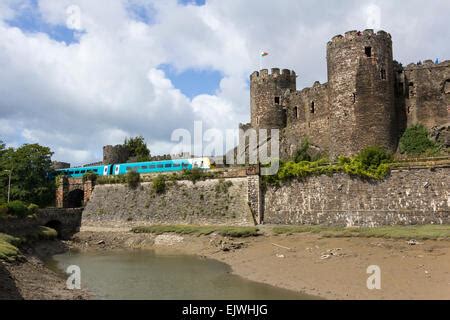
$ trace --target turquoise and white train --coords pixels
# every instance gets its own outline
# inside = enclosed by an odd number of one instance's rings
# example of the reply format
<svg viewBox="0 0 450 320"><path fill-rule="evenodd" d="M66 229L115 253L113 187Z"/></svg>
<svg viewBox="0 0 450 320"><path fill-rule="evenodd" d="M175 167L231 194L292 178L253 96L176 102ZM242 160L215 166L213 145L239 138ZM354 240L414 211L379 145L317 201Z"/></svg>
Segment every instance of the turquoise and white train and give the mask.
<svg viewBox="0 0 450 320"><path fill-rule="evenodd" d="M211 163L209 158L194 158L190 159L182 159L158 161L149 162L129 163L104 165L61 169L56 171L57 173L61 173L69 177L76 178L80 178L87 173L94 173L100 176L104 176L123 175L131 171L141 174L172 172L195 169L206 170L211 169Z"/></svg>

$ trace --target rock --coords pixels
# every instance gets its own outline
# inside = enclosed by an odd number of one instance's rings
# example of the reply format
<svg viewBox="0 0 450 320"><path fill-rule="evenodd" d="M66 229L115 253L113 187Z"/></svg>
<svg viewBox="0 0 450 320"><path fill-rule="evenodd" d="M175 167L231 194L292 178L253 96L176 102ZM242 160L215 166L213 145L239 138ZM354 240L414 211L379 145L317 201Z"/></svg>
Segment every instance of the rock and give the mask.
<svg viewBox="0 0 450 320"><path fill-rule="evenodd" d="M164 235L159 235L155 238L154 243L155 245L170 246L180 243L184 241L184 238L180 236L176 235L171 235L168 234Z"/></svg>
<svg viewBox="0 0 450 320"><path fill-rule="evenodd" d="M277 254L276 257L279 258L285 258L285 256L281 254Z"/></svg>
<svg viewBox="0 0 450 320"><path fill-rule="evenodd" d="M328 259L332 256L328 254L324 254L326 255L323 255L319 258L322 260Z"/></svg>
<svg viewBox="0 0 450 320"><path fill-rule="evenodd" d="M416 240L412 239L408 241L407 244L411 246L417 245L421 244Z"/></svg>
<svg viewBox="0 0 450 320"><path fill-rule="evenodd" d="M97 242L97 245L105 244L105 241L103 240L101 240Z"/></svg>

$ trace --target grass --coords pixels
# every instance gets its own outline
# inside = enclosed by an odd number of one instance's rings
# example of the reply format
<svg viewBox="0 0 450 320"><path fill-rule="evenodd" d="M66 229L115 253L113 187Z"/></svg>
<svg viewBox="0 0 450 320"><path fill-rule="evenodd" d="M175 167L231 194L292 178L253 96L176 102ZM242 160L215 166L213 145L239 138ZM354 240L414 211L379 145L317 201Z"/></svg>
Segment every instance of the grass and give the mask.
<svg viewBox="0 0 450 320"><path fill-rule="evenodd" d="M53 229L48 227L40 226L34 231L26 236L27 240L33 241L34 240L52 240L56 239L58 235L57 231Z"/></svg>
<svg viewBox="0 0 450 320"><path fill-rule="evenodd" d="M0 260L3 260L11 262L15 260L20 254L20 252L18 248L17 247L21 242L20 238L16 238L6 234L0 233Z"/></svg>
<svg viewBox="0 0 450 320"><path fill-rule="evenodd" d="M312 233L319 234L324 237L355 237L378 238L407 239L425 240L430 239L450 239L450 225L423 225L421 226L390 226L374 228L352 228L338 227L316 226L282 226L272 228L272 232L277 235L283 234Z"/></svg>
<svg viewBox="0 0 450 320"><path fill-rule="evenodd" d="M158 235L168 233L173 233L185 235L191 235L204 236L209 235L213 233L217 233L223 236L233 237L237 238L242 237L250 237L259 235L257 228L253 227L239 227L217 226L199 226L177 225L156 225L152 226L148 226L136 227L132 229L132 232L137 233L150 233Z"/></svg>

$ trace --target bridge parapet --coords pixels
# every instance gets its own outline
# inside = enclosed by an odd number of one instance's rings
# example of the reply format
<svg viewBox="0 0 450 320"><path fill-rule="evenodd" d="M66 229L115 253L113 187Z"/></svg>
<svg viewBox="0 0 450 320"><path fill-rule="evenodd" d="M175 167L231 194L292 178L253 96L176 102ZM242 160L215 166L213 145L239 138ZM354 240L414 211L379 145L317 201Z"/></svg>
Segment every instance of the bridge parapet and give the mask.
<svg viewBox="0 0 450 320"><path fill-rule="evenodd" d="M78 208L86 205L90 198L96 183L90 180L83 181L83 179L69 178L65 176L60 176L57 178L56 201L56 207L61 208Z"/></svg>

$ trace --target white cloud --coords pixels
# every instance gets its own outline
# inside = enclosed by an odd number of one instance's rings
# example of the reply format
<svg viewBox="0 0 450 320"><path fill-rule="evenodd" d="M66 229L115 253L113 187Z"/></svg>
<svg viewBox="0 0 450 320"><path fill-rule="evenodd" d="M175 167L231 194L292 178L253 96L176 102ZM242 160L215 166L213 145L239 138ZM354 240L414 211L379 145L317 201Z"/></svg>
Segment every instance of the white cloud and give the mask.
<svg viewBox="0 0 450 320"><path fill-rule="evenodd" d="M26 33L5 23L26 6L28 1L3 0L0 4L0 137L11 145L19 142L38 142L51 147L55 152L55 158L75 164L99 160L102 145L121 143L125 136L143 134L149 142L153 153L170 152L170 133L177 128L191 128L194 120L203 120L206 128L217 127L221 129L236 128L239 122L247 121L249 116L248 75L260 66L259 52L266 49L271 54L263 62L264 67L292 68L299 74L298 87L310 86L315 80L326 81L326 42L334 35L353 29L365 29L367 22L367 6L378 6L381 12L380 27L393 34L395 57L405 63L431 58L448 59L450 31L447 20L450 10L450 2L443 0L428 2L413 0L406 6L403 1L380 0L316 1L282 0L278 1L248 0L208 1L203 7L179 5L177 0L164 1L128 0L38 0L39 9L44 21L54 25L65 25L68 17L66 10L69 5L80 6L83 33L79 35L79 42L68 45L56 41L42 33ZM169 63L181 72L190 69L212 69L221 72L224 76L215 95L199 95L191 100L178 90L157 66ZM150 25L132 18L137 16L129 10L134 6L152 16Z"/></svg>

